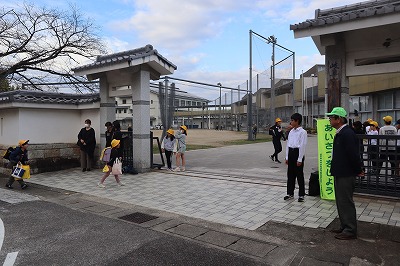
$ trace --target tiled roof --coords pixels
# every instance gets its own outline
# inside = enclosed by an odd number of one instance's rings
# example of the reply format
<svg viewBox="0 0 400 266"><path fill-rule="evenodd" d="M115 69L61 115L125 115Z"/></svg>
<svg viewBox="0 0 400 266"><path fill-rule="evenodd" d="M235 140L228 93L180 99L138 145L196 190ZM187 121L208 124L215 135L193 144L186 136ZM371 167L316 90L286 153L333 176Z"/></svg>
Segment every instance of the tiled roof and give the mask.
<svg viewBox="0 0 400 266"><path fill-rule="evenodd" d="M315 13L315 19L309 19L303 22L296 24L290 26L290 30L299 30L303 29L327 26L337 23L345 22L353 20L357 20L369 17L375 16L379 16L394 13L400 13L400 0L375 0L373 1L368 1L355 4L349 5L328 9L323 10L317 9Z"/></svg>
<svg viewBox="0 0 400 266"><path fill-rule="evenodd" d="M135 49L101 56L97 56L96 61L93 63L82 66L72 69L74 72L78 71L87 70L95 68L100 67L111 65L118 63L129 62L135 59L145 57L145 56L156 55L163 61L177 70L177 67L161 55L154 49L152 45L145 45L147 46Z"/></svg>
<svg viewBox="0 0 400 266"><path fill-rule="evenodd" d="M50 104L64 104L75 105L89 103L98 102L100 101L100 97L99 93L91 94L73 94L55 93L35 91L19 90L4 92L0 93L0 104L3 103L15 102L24 103Z"/></svg>

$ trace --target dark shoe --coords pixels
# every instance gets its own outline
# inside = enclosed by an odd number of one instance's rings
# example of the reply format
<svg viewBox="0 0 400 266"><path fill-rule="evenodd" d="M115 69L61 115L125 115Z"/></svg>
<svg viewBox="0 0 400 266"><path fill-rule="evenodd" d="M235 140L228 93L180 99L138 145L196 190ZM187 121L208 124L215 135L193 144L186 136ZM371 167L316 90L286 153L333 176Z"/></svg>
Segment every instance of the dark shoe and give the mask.
<svg viewBox="0 0 400 266"><path fill-rule="evenodd" d="M331 229L330 232L333 233L338 234L342 233L343 229Z"/></svg>
<svg viewBox="0 0 400 266"><path fill-rule="evenodd" d="M343 233L340 233L336 235L335 236L336 239L343 240L350 240L355 239L358 237L355 235L345 233L341 232Z"/></svg>
<svg viewBox="0 0 400 266"><path fill-rule="evenodd" d="M13 188L10 184L6 184L5 186L10 189L14 189Z"/></svg>
<svg viewBox="0 0 400 266"><path fill-rule="evenodd" d="M275 161L275 162L280 163L281 163L281 160L280 162L277 158Z"/></svg>
<svg viewBox="0 0 400 266"><path fill-rule="evenodd" d="M294 198L294 196L292 195L286 195L284 198L284 200L289 200Z"/></svg>
<svg viewBox="0 0 400 266"><path fill-rule="evenodd" d="M82 172L85 172L86 170L86 168L84 168L83 167Z"/></svg>
<svg viewBox="0 0 400 266"><path fill-rule="evenodd" d="M91 168L87 168L86 171L91 171Z"/></svg>
<svg viewBox="0 0 400 266"><path fill-rule="evenodd" d="M299 197L298 200L298 202L304 202L304 197Z"/></svg>
<svg viewBox="0 0 400 266"><path fill-rule="evenodd" d="M272 154L271 156L269 156L273 162L274 161L276 160L274 158Z"/></svg>
<svg viewBox="0 0 400 266"><path fill-rule="evenodd" d="M29 187L28 186L27 184L23 184L21 187L21 189L25 189Z"/></svg>

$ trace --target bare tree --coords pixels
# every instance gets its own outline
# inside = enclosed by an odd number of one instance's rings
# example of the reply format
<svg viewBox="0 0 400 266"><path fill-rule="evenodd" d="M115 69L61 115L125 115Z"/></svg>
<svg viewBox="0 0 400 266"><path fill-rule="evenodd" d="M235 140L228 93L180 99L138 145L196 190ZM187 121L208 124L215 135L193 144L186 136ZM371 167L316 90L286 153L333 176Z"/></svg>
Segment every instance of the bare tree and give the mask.
<svg viewBox="0 0 400 266"><path fill-rule="evenodd" d="M71 74L71 67L76 65L84 59L92 59L97 55L105 52L102 42L95 32L96 28L91 21L83 18L81 14L77 12L76 8L72 7L66 12L53 9L38 8L27 3L17 9L0 9L0 79L7 79L10 84L30 84L34 89L43 90L43 86L36 85L45 82L65 82L73 86L78 92L83 87L76 83L84 80ZM82 83L86 89L93 91L93 86L89 83Z"/></svg>

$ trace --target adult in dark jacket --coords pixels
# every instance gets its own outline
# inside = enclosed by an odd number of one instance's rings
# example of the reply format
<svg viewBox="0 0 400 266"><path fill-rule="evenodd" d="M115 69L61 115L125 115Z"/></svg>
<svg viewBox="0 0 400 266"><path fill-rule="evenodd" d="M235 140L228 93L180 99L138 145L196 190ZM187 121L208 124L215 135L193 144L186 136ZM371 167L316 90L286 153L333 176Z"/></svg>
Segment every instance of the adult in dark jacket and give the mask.
<svg viewBox="0 0 400 266"><path fill-rule="evenodd" d="M272 135L272 140L274 148L274 154L273 154L269 157L274 161L278 163L281 163L278 158L278 154L282 151L282 148L281 139L286 140L285 136L282 130L281 125L282 120L280 118L276 118L275 121L275 125L269 128L269 135Z"/></svg>
<svg viewBox="0 0 400 266"><path fill-rule="evenodd" d="M340 228L338 229L330 230L335 233L336 233L335 238L342 240L348 240L357 238L357 229L356 210L353 198L356 176L363 176L359 151L359 140L353 130L347 124L347 112L341 107L334 107L332 112L326 114L329 118L331 126L337 130L334 138L331 165L330 171L332 176L334 176L335 194L337 208L340 221Z"/></svg>
<svg viewBox="0 0 400 266"><path fill-rule="evenodd" d="M81 129L78 135L78 140L77 144L79 145L81 152L81 164L82 170L83 172L92 170L91 169L92 163L93 162L94 152L96 145L96 143L95 132L93 128L91 128L91 120L86 118L85 123L85 127Z"/></svg>
<svg viewBox="0 0 400 266"><path fill-rule="evenodd" d="M105 125L106 131L105 133L106 143L105 147L111 147L111 143L113 134L114 133L113 128L113 124L110 122L106 122Z"/></svg>
<svg viewBox="0 0 400 266"><path fill-rule="evenodd" d="M28 151L27 149L29 140L20 140L17 147L11 153L9 157L9 162L7 166L7 168L13 169L13 167L20 163L25 165L28 164ZM6 185L6 187L12 189L12 185L16 179L12 176L11 175ZM28 187L26 183L21 179L17 180L20 185L22 189L24 189Z"/></svg>
<svg viewBox="0 0 400 266"><path fill-rule="evenodd" d="M121 128L119 121L118 122L117 120L112 123L113 125L113 130L112 139L120 140L120 145L118 149L118 157L122 158L123 156L123 144Z"/></svg>

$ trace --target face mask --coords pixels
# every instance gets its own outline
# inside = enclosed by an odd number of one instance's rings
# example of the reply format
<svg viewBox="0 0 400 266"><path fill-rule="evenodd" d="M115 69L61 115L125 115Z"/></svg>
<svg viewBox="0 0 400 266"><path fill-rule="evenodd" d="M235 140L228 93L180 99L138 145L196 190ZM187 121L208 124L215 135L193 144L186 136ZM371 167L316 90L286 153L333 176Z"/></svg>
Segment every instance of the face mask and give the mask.
<svg viewBox="0 0 400 266"><path fill-rule="evenodd" d="M89 128L91 126L89 124L85 124L85 127Z"/></svg>

